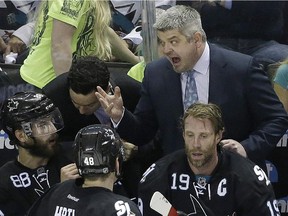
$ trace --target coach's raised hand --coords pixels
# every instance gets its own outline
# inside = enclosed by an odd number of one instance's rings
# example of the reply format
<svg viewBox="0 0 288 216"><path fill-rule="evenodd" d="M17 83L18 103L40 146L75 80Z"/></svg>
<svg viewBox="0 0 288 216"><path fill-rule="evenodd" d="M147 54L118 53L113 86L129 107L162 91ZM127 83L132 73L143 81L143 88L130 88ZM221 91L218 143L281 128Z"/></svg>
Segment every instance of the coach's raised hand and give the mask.
<svg viewBox="0 0 288 216"><path fill-rule="evenodd" d="M97 91L95 94L104 110L109 117L117 124L121 119L124 111L123 102L120 89L117 85L114 90L114 94L110 94L106 92L99 86L97 86Z"/></svg>

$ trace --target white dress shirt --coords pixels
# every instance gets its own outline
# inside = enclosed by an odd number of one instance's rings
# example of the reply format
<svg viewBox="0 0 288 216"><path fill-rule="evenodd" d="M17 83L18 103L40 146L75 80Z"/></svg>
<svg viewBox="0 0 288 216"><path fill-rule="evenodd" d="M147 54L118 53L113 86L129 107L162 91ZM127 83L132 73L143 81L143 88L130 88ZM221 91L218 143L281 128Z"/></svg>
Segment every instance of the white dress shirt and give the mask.
<svg viewBox="0 0 288 216"><path fill-rule="evenodd" d="M194 75L195 81L196 81L197 91L199 102L206 103L208 103L209 83L209 74L210 54L210 49L208 43L206 42L203 54L202 55L195 65L193 69L196 71ZM187 78L187 73L185 72L183 73L182 73L180 77L181 80L182 98L184 102L185 91Z"/></svg>

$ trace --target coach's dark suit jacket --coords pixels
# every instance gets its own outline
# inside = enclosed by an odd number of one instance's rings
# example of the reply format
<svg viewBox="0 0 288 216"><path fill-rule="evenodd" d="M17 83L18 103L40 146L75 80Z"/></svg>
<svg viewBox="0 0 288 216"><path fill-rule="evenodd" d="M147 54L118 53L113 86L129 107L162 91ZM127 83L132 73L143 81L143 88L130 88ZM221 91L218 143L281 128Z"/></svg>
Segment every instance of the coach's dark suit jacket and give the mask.
<svg viewBox="0 0 288 216"><path fill-rule="evenodd" d="M210 49L210 57L209 102L219 105L222 109L225 128L224 138L229 138L234 139L242 143L250 159L264 167L264 159L271 151L285 132L288 127L287 115L282 105L275 94L270 83L264 71L260 69L250 56L223 49L209 43ZM124 116L117 129L120 135L128 141L140 145L153 137L158 127L162 137L162 147L165 154L169 153L184 147L184 142L179 122L183 114L183 107L180 78L180 74L173 71L172 66L166 58L161 59L148 64L145 70L145 76L143 81L141 97L134 113L134 115L126 110Z"/></svg>
<svg viewBox="0 0 288 216"><path fill-rule="evenodd" d="M64 73L56 78L48 84L42 89L43 93L50 98L59 109L62 115L64 122L64 128L59 133L61 140L66 141L73 141L78 131L82 128L89 125L94 124L98 124L100 123L94 114L90 115L83 115L79 113L78 109L76 109L71 100L69 94L69 88L67 80L68 73ZM116 72L110 71L110 82L114 88L117 84L121 88L121 92L123 100L125 105L129 110L134 111L135 108L140 97L141 83L133 79L126 74L122 72Z"/></svg>

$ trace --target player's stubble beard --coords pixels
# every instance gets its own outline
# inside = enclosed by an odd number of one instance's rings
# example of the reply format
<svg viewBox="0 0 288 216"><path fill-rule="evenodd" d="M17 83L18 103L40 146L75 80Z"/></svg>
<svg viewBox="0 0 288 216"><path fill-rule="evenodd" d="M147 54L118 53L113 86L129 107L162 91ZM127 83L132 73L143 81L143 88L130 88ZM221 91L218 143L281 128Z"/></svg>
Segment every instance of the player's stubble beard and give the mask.
<svg viewBox="0 0 288 216"><path fill-rule="evenodd" d="M208 164L212 161L213 157L214 147L212 146L210 146L207 150L203 151L202 149L201 152L203 155L203 159L199 160L197 160L193 159L192 153L198 151L198 150L193 149L189 149L186 147L185 146L185 150L188 160L193 167L199 168L203 167L207 164Z"/></svg>
<svg viewBox="0 0 288 216"><path fill-rule="evenodd" d="M58 135L57 134L53 135L53 138L48 138L50 139L43 140L40 138L33 137L34 144L29 149L30 154L38 157L49 158L55 155L59 150Z"/></svg>

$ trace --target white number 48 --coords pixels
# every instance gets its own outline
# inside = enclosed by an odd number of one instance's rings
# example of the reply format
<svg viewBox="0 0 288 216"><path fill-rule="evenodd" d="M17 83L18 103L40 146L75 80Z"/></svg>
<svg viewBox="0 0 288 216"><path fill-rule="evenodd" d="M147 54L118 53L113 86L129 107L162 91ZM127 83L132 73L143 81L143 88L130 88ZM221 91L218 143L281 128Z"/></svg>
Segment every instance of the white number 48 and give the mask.
<svg viewBox="0 0 288 216"><path fill-rule="evenodd" d="M95 164L94 161L93 157L85 157L84 160L85 165L90 166Z"/></svg>

